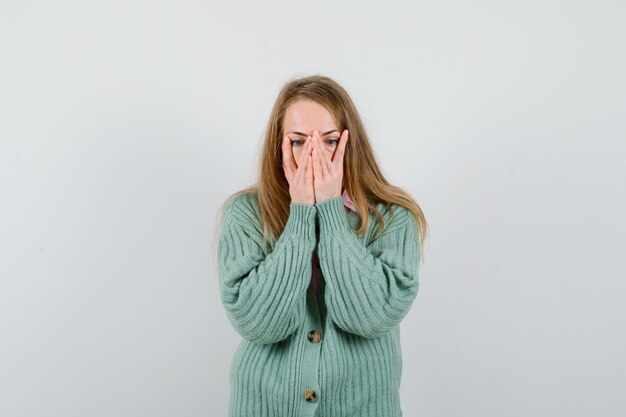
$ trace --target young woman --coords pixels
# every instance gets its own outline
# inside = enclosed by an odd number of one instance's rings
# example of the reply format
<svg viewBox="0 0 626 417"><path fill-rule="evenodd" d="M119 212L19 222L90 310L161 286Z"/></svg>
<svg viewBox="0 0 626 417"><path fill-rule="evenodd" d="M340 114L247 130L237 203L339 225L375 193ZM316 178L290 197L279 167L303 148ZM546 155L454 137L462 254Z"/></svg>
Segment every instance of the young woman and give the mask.
<svg viewBox="0 0 626 417"><path fill-rule="evenodd" d="M324 76L317 75L291 80L282 88L274 105L265 135L257 184L231 195L222 208L217 254L221 298L229 320L242 339L231 363L229 417L297 417L312 416L335 417L398 417L402 415L399 394L402 366L399 324L411 307L418 291L418 267L428 226L421 209L409 194L387 182L378 166L362 121L348 93L336 81Z"/></svg>

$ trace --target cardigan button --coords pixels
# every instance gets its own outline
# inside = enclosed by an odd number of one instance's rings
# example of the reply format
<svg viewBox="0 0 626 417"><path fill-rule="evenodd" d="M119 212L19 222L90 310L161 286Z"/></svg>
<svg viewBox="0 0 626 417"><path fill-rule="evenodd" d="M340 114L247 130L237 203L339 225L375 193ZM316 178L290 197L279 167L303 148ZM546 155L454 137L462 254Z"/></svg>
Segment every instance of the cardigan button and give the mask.
<svg viewBox="0 0 626 417"><path fill-rule="evenodd" d="M309 389L304 392L304 396L307 401L311 402L316 401L316 394L314 390L310 389Z"/></svg>
<svg viewBox="0 0 626 417"><path fill-rule="evenodd" d="M311 330L313 331L308 332L307 336L309 341L313 343L319 343L321 339L321 333L315 330Z"/></svg>

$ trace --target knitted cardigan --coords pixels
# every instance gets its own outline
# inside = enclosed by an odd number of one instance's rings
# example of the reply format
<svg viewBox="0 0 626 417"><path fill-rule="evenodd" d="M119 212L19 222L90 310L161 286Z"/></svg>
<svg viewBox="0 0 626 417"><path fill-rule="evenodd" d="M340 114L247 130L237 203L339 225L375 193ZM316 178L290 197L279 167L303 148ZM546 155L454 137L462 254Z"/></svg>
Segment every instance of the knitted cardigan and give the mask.
<svg viewBox="0 0 626 417"><path fill-rule="evenodd" d="M221 299L229 321L242 339L233 356L230 368L229 417L402 417L399 394L402 366L399 324L409 311L418 292L419 234L413 217L406 208L392 203L393 214L380 203L376 205L385 219L384 232L374 240L376 216L371 213L366 234L362 238L354 232L359 218L357 212L345 209L342 195L314 204L290 203L290 213L283 232L266 253L262 243L262 225L255 194L249 193L232 198L224 207L217 252ZM322 277L315 289L311 285L315 253Z"/></svg>

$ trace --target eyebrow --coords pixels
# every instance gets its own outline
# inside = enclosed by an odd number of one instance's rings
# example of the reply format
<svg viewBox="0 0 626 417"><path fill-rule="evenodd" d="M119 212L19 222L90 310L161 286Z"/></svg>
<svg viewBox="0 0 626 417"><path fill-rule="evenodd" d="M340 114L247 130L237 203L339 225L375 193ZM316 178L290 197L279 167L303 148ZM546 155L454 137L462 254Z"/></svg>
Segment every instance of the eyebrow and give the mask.
<svg viewBox="0 0 626 417"><path fill-rule="evenodd" d="M309 136L309 135L296 131L289 131L291 132L287 132L287 134L293 134L303 136ZM339 132L339 131L335 129L326 132L321 135L324 136L334 132Z"/></svg>

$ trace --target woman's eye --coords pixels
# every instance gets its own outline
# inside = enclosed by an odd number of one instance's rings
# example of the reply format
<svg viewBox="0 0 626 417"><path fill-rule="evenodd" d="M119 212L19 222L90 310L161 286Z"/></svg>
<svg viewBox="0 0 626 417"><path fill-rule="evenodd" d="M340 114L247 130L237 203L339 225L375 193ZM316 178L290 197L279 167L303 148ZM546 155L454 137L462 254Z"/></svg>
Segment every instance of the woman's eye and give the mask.
<svg viewBox="0 0 626 417"><path fill-rule="evenodd" d="M338 144L339 139L329 139L324 142L330 145L333 146L334 146ZM291 142L293 147L294 146L297 147L302 145L305 141L303 140L292 140Z"/></svg>

